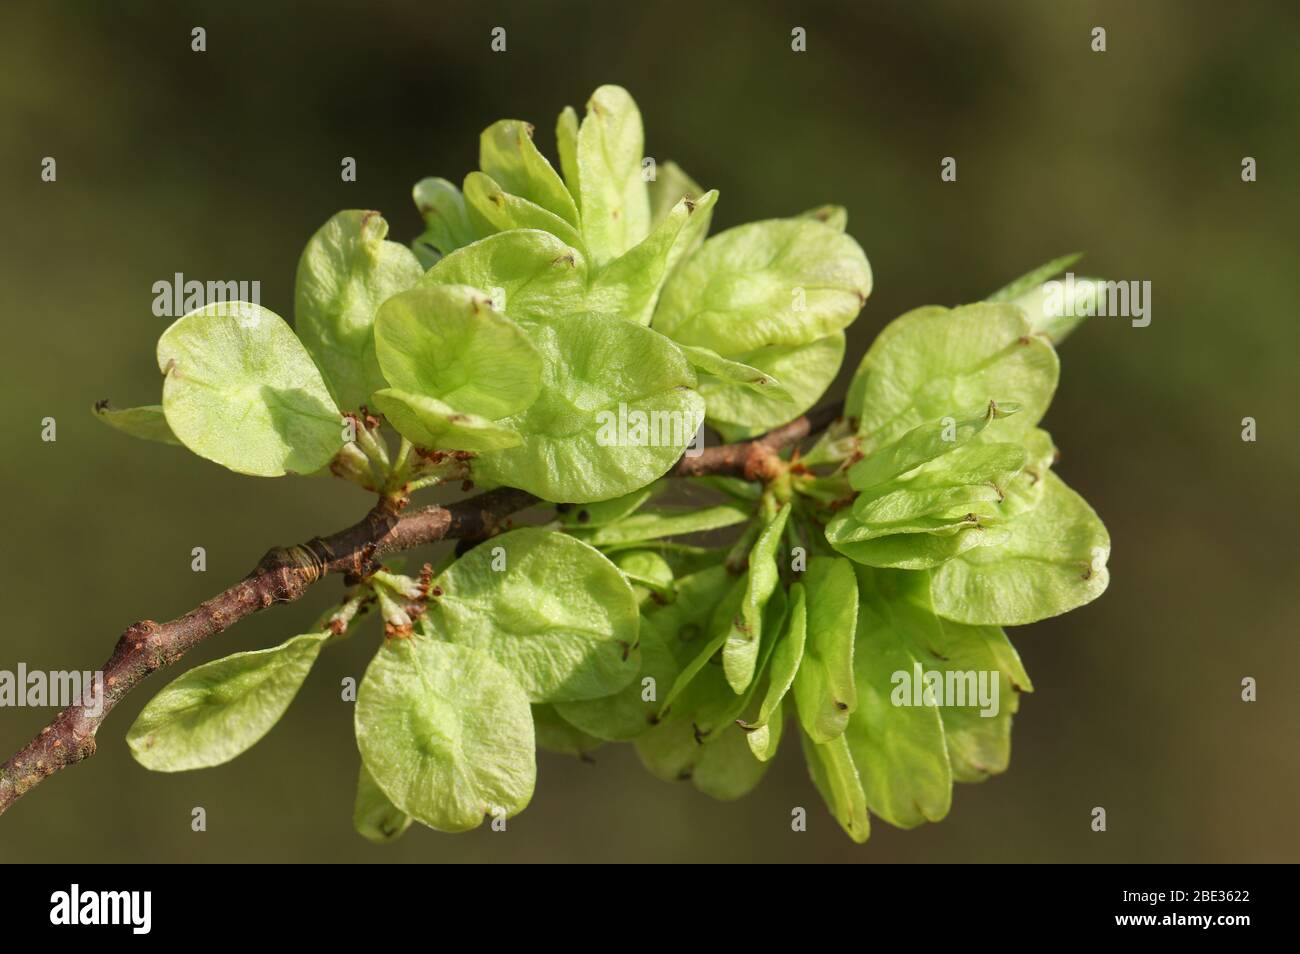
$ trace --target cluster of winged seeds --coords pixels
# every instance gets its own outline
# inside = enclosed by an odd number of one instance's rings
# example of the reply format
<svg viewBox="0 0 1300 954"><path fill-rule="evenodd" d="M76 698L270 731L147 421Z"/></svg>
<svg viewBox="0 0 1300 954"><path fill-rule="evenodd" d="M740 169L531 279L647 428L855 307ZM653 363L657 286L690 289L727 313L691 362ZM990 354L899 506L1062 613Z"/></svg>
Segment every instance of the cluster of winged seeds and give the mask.
<svg viewBox="0 0 1300 954"><path fill-rule="evenodd" d="M1011 718L1030 681L1002 628L1062 613L1096 598L1107 585L1108 534L1094 513L1052 470L1057 450L1039 424L1058 382L1056 343L1074 326L1063 307L1046 308L1042 284L1074 260L1056 260L976 305L918 308L887 325L860 363L842 416L805 454L776 458L757 481L728 476L665 479L702 422L729 441L751 437L796 419L823 396L843 362L845 333L871 291L871 271L838 206L740 226L706 239L718 192L702 190L675 165L646 158L640 114L626 90L606 85L591 96L583 120L566 108L557 122L559 173L536 148L530 124L503 119L481 134L480 167L461 184L426 178L413 191L427 229L408 247L389 240L378 212L341 211L312 237L299 261L294 328L257 303L200 302L161 335L162 405L96 412L119 430L177 444L241 474L337 474L393 500L446 480L523 489L556 506L550 523L511 530L410 577L390 564L357 583L312 631L267 650L237 654L191 669L151 700L127 736L134 757L152 770L175 771L225 763L251 746L284 714L323 647L347 637L368 608L378 607L387 633L357 690L354 723L362 761L354 821L367 838L390 840L415 820L445 832L520 813L534 792L536 745L583 756L605 743L631 742L650 773L731 800L756 786L787 733L796 733L813 780L835 818L855 841L867 839L870 813L902 828L945 817L954 781L978 781L1008 766Z"/></svg>

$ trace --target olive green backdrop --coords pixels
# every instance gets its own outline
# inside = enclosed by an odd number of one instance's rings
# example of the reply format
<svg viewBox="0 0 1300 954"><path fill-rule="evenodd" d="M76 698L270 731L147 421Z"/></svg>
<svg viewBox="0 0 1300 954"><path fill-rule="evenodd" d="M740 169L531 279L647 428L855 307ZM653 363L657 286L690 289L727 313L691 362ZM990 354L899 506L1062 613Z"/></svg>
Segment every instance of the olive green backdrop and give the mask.
<svg viewBox="0 0 1300 954"><path fill-rule="evenodd" d="M1062 348L1063 378L1046 423L1064 452L1059 471L1097 508L1113 534L1112 585L1102 600L1067 617L1011 631L1036 685L1016 721L1011 771L980 786L958 785L948 820L906 833L877 822L869 844L853 847L819 805L795 746L786 746L758 791L730 805L645 775L628 746L601 750L594 766L543 754L534 804L504 832L446 836L418 829L388 849L366 844L349 825L357 760L339 680L363 672L374 634L326 653L286 719L255 749L229 765L182 776L152 775L131 761L122 736L163 677L155 677L106 721L97 757L50 780L0 819L0 860L474 860L1199 861L1300 859L1296 530L1300 168L1300 16L1284 3L821 3L406 3L72 3L6 4L0 29L0 172L4 518L0 668L81 669L99 665L127 623L173 617L240 577L269 545L294 542L348 523L369 505L361 491L326 481L242 478L175 448L132 441L91 419L91 402L153 403L159 391L151 284L179 272L197 279L261 279L263 304L289 316L296 259L309 234L339 208L380 208L402 241L418 231L409 186L426 174L458 179L476 163L477 133L497 117L529 118L549 152L556 113L607 81L628 86L645 114L648 154L676 160L720 196L718 227L838 201L875 268L876 289L853 330L840 392L863 349L887 321L914 305L970 302L1049 257L1082 248L1088 273L1153 283L1151 327L1091 319ZM301 602L251 618L194 653L187 665L298 633L339 591L335 579ZM46 723L50 710L0 709L3 758ZM790 809L809 807L809 831L790 832ZM941 157L958 158L958 182L939 182ZM340 182L341 157L356 157L360 181ZM1258 159L1258 183L1240 181L1242 156ZM57 183L39 181L41 157L57 158ZM1259 679L1259 702L1239 700L1244 676ZM191 547L207 548L207 573L190 572ZM489 52L492 27L506 27L508 52ZM790 52L792 27L808 29L807 53ZM189 51L194 25L207 28L207 53ZM192 807L207 808L207 833L190 832ZM1092 807L1106 807L1109 831L1090 831ZM1244 416L1258 419L1258 442L1239 439ZM1090 30L1106 27L1108 51L1090 51ZM40 442L43 417L57 418L57 442Z"/></svg>

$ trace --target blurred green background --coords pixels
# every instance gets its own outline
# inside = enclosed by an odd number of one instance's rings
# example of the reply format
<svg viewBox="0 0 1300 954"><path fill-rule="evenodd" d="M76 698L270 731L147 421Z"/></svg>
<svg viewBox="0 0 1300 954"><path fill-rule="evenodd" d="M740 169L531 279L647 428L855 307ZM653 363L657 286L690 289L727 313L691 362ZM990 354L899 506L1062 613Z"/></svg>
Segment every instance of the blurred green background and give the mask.
<svg viewBox="0 0 1300 954"><path fill-rule="evenodd" d="M676 161L722 195L715 226L793 213L828 200L843 204L874 269L877 287L853 330L840 392L864 348L886 322L912 306L973 301L1051 256L1082 248L1088 273L1152 282L1152 325L1092 319L1064 345L1062 386L1045 422L1064 452L1059 470L1105 518L1114 541L1111 590L1091 607L1011 633L1037 686L1017 717L1011 771L980 786L958 786L948 820L906 833L877 822L869 844L855 848L820 806L795 746L786 746L756 793L730 805L648 777L628 746L602 749L594 765L542 754L535 800L506 832L447 836L416 829L388 849L367 844L350 827L357 758L339 680L363 672L374 631L324 655L289 715L261 744L229 766L176 776L151 774L131 761L122 737L140 708L168 677L156 676L106 721L97 757L50 780L0 819L0 860L1209 861L1300 861L1296 520L1300 241L1296 238L1300 13L1293 5L1150 1L1138 5L1046 2L401 4L7 3L0 17L4 342L4 616L0 668L81 669L100 665L124 626L139 618L170 619L240 577L264 551L351 523L369 504L360 492L336 482L242 478L175 448L132 441L91 420L91 402L154 403L159 390L151 284L171 276L262 281L262 303L288 317L296 260L308 236L338 208L382 209L400 241L419 230L409 187L430 173L457 180L476 164L477 132L501 116L531 119L549 152L556 113L606 81L628 86L646 118L648 155ZM300 631L340 590L334 579L302 602L249 619L194 653L185 664L271 644ZM6 758L50 719L50 710L0 710L0 748ZM789 831L794 805L809 807L809 832ZM939 182L941 157L958 158L958 182ZM1259 679L1259 702L1239 701L1243 676ZM356 157L360 181L340 182L341 157ZM1242 156L1258 159L1258 183L1240 181ZM57 183L39 181L41 157L57 158ZM207 28L207 53L190 52L191 27ZM190 572L190 549L207 548L208 572ZM507 53L488 50L493 26L507 28ZM790 52L792 27L808 29L807 53ZM192 807L207 808L208 832L190 832ZM1107 808L1109 831L1090 831L1092 807ZM1258 419L1258 442L1239 439L1244 416ZM39 441L43 417L57 418L57 442ZM1092 27L1107 28L1107 52L1090 51Z"/></svg>

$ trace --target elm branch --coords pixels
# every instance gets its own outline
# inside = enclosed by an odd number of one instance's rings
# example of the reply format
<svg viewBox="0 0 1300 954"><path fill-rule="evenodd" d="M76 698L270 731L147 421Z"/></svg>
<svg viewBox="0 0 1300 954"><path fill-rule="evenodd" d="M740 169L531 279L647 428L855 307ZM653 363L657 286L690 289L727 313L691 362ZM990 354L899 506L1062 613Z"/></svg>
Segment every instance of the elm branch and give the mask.
<svg viewBox="0 0 1300 954"><path fill-rule="evenodd" d="M353 526L297 546L272 548L245 578L179 618L163 623L143 619L123 631L103 671L103 697L64 708L32 741L0 767L0 814L46 777L95 753L96 732L114 706L152 673L172 665L194 647L255 612L277 603L297 601L316 581L331 573L359 579L370 575L384 556L447 539L470 541L485 539L505 529L511 515L540 501L522 490L501 488L444 506L432 505L404 512L401 500L383 499ZM751 480L768 480L781 452L829 425L843 412L839 403L815 410L754 440L706 448L698 457L683 458L670 473L674 476L732 475Z"/></svg>

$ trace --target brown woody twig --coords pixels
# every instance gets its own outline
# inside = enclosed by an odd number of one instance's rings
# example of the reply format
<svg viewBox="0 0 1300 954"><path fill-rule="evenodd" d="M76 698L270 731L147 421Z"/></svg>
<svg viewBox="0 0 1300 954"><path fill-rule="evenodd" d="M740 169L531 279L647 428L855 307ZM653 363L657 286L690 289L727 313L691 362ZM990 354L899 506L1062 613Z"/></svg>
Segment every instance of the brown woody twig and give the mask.
<svg viewBox="0 0 1300 954"><path fill-rule="evenodd" d="M356 524L323 538L319 537L297 547L271 549L247 577L180 617L164 624L145 619L125 629L103 669L102 699L97 697L65 708L30 742L0 768L0 814L46 777L95 753L95 734L113 707L149 675L178 661L190 649L256 611L301 597L314 582L331 573L363 578L375 569L381 557L447 539L476 540L492 536L506 526L509 516L539 501L535 496L516 489L502 488L445 506L431 505L405 513L384 499ZM843 407L837 404L815 410L752 441L714 446L693 458L683 458L670 473L674 476L732 475L759 481L770 477L780 452L835 421Z"/></svg>

